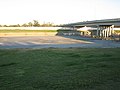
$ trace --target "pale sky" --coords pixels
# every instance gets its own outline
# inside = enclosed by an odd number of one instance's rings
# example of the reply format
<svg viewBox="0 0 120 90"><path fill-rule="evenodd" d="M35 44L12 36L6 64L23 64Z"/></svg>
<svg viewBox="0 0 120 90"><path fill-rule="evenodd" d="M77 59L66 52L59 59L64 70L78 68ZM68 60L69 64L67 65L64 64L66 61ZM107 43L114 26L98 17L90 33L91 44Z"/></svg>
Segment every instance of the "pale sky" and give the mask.
<svg viewBox="0 0 120 90"><path fill-rule="evenodd" d="M101 19L119 18L120 18L120 0L0 0L0 24L20 24L27 23L34 20L38 20L40 23L47 22L51 22L57 24L61 24L72 23L76 22L92 20Z"/></svg>

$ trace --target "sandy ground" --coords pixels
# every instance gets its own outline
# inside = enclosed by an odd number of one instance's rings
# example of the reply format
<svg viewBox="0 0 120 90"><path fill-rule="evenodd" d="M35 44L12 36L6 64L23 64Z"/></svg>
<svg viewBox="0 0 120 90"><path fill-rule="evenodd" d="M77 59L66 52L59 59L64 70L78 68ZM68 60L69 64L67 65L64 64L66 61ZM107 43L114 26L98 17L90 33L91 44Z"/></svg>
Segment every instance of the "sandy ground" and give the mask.
<svg viewBox="0 0 120 90"><path fill-rule="evenodd" d="M120 47L120 42L112 41L105 40L101 40L90 38L83 37L77 36L65 36L67 37L63 36L22 36L18 37L0 37L0 48L2 49L17 48L69 48L73 47L88 48L115 48Z"/></svg>

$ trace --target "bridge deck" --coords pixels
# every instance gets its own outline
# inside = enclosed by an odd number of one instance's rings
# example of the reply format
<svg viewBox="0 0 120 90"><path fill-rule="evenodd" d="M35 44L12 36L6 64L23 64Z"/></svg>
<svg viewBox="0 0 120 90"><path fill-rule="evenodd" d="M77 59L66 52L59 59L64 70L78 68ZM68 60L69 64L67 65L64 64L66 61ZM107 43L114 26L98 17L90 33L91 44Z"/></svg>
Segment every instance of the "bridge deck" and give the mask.
<svg viewBox="0 0 120 90"><path fill-rule="evenodd" d="M105 25L107 26L108 25L120 26L120 18L116 18L118 19L110 19L98 20L88 21L82 22L72 23L68 24L64 24L63 27L67 27L68 25L68 27L73 26L92 26Z"/></svg>

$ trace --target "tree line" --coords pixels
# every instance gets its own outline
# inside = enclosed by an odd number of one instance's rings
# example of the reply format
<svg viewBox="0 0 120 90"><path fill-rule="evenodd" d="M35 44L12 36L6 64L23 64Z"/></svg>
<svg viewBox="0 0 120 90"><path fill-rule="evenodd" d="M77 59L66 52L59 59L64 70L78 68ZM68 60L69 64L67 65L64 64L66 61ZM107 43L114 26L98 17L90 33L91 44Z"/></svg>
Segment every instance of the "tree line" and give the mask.
<svg viewBox="0 0 120 90"><path fill-rule="evenodd" d="M55 27L60 25L54 25L54 24L49 22L41 24L40 24L38 20L34 20L31 22L25 23L21 25L20 24L12 25L0 25L0 27Z"/></svg>

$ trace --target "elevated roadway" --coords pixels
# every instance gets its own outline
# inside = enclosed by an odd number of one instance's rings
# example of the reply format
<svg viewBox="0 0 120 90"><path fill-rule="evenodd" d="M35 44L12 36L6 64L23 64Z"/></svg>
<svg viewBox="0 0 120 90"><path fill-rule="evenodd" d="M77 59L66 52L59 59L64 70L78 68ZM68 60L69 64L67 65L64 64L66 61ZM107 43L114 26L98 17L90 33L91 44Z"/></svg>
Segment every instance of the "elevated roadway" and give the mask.
<svg viewBox="0 0 120 90"><path fill-rule="evenodd" d="M62 27L67 28L72 28L74 30L77 28L88 27L92 27L97 28L96 36L101 37L102 37L106 38L111 36L114 35L114 28L116 27L120 27L120 18L115 18L117 19L109 19L99 20L87 21L74 23L66 24L62 25Z"/></svg>

